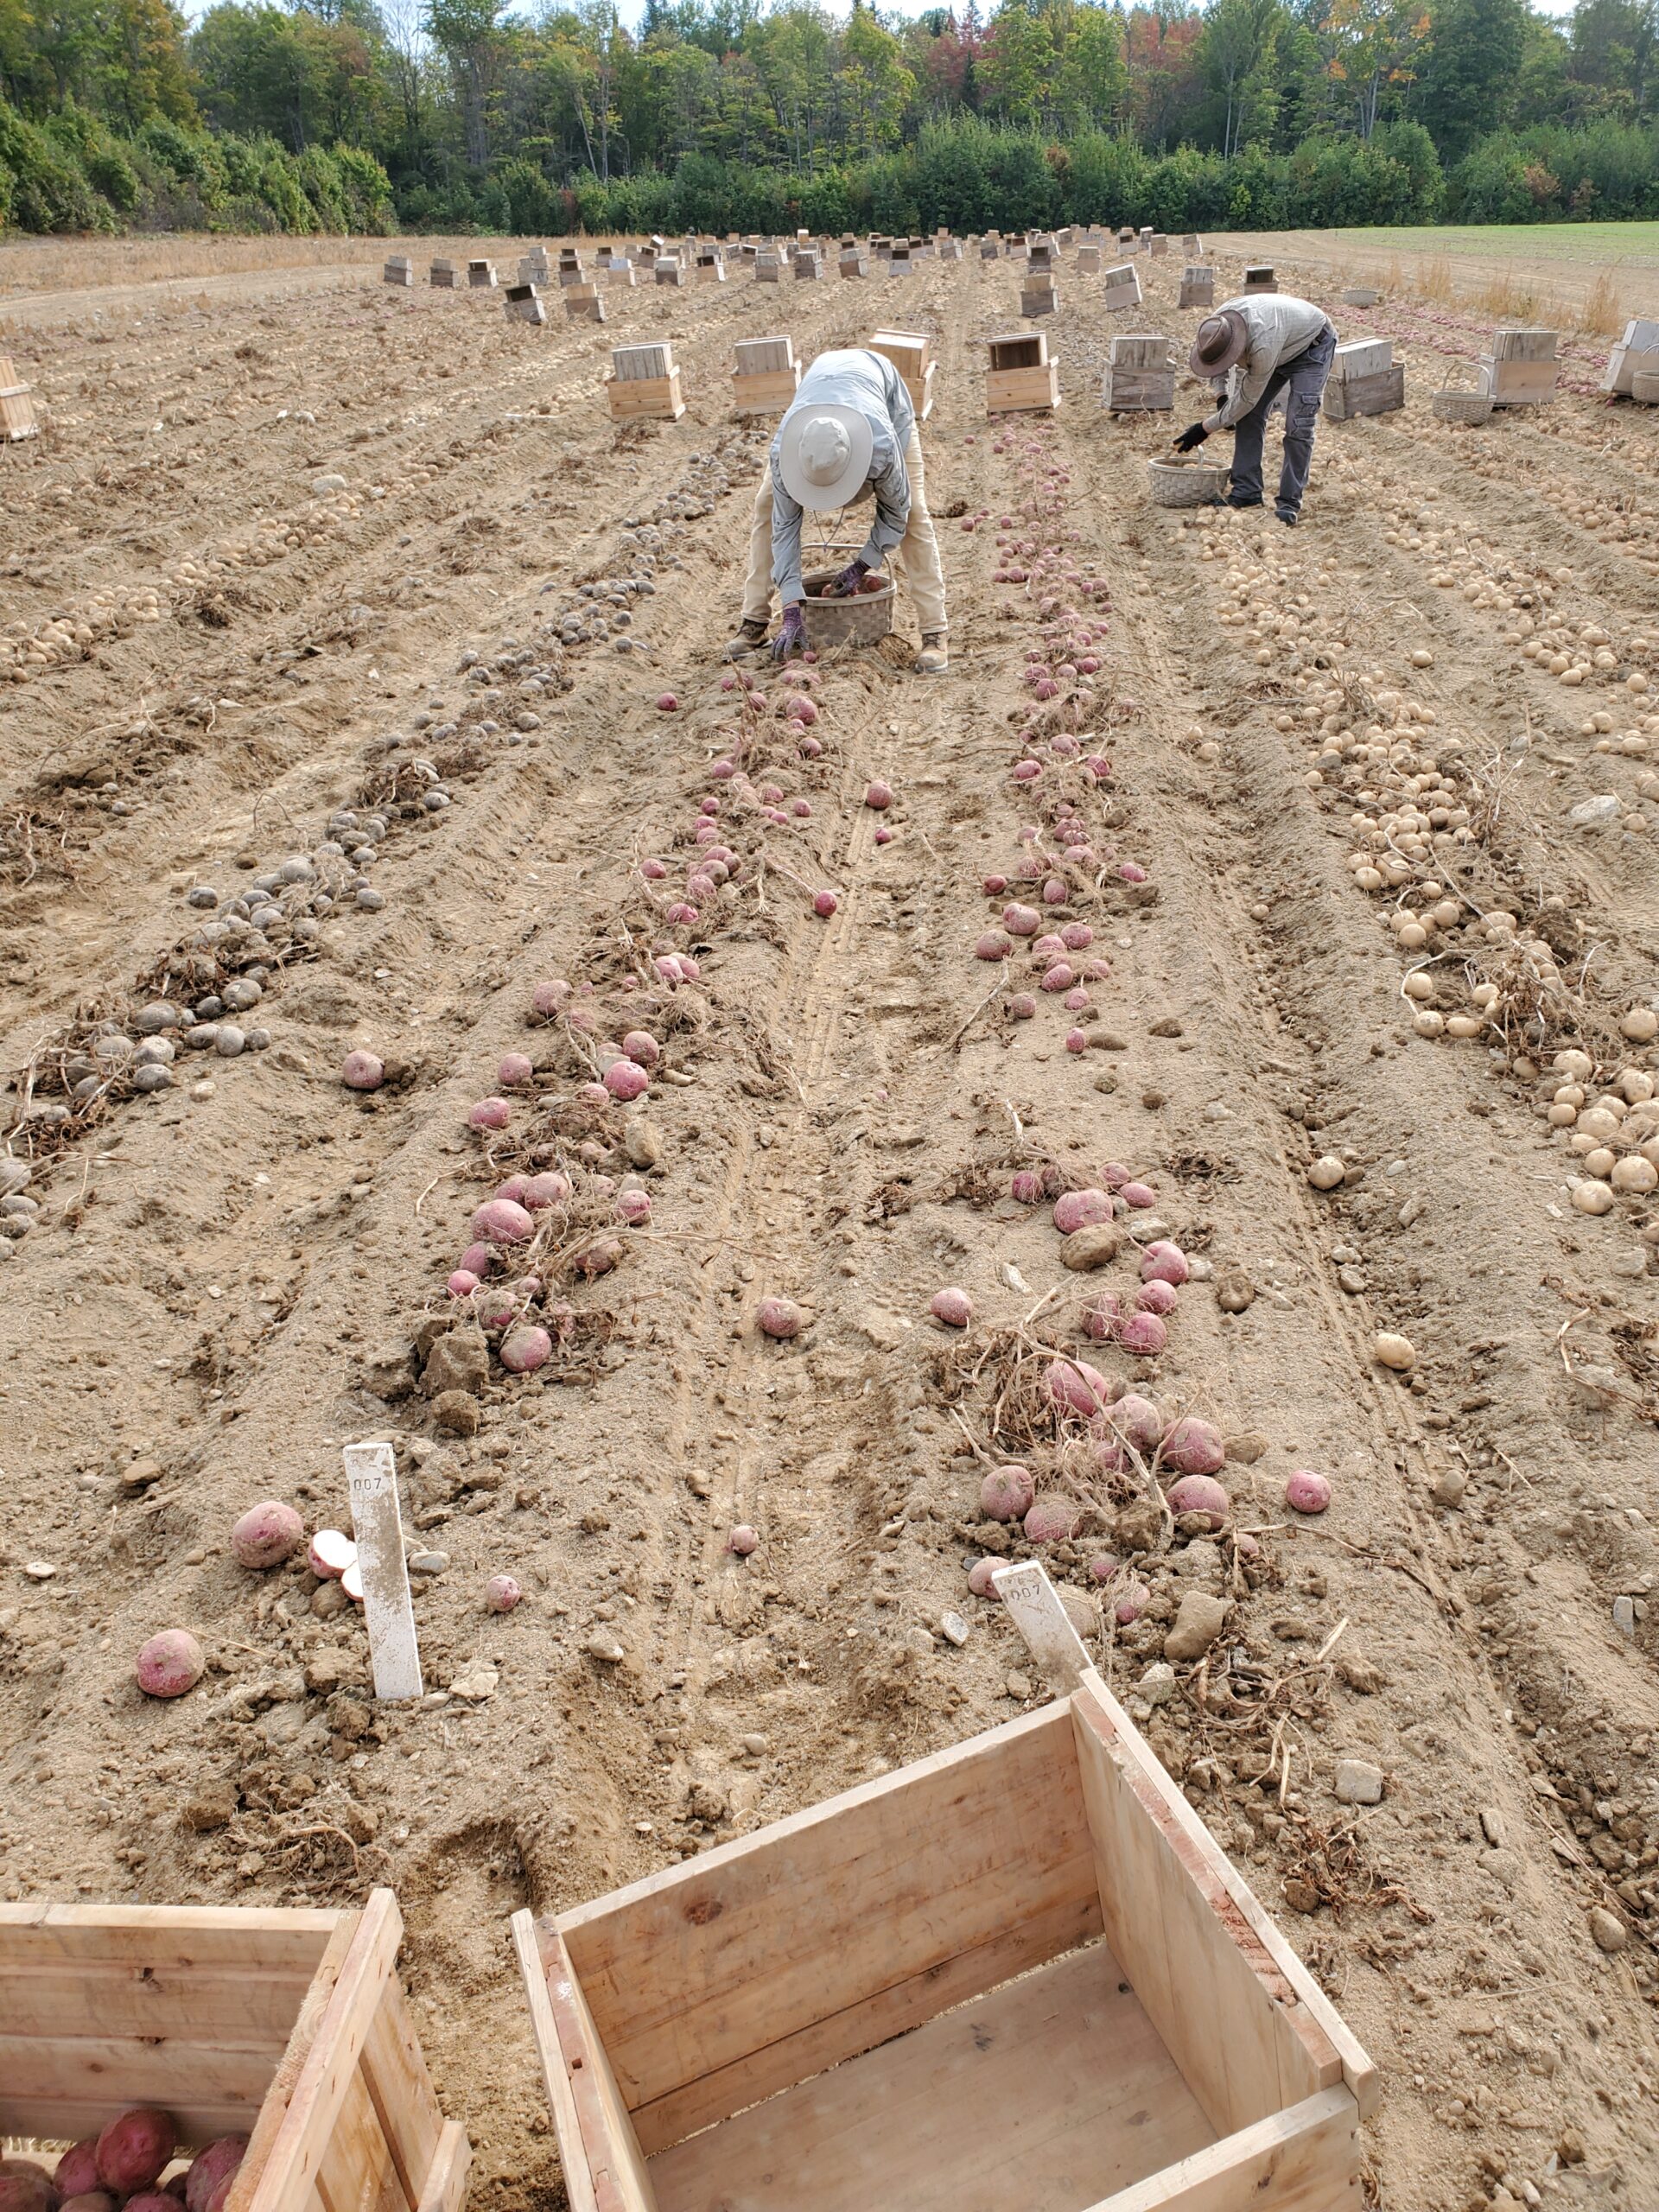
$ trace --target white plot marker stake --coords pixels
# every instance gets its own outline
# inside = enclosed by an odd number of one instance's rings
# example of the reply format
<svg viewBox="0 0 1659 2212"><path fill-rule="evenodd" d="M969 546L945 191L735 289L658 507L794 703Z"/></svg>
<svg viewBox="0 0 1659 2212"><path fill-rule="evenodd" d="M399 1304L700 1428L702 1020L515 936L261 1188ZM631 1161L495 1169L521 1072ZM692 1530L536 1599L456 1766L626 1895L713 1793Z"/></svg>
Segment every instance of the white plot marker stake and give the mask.
<svg viewBox="0 0 1659 2212"><path fill-rule="evenodd" d="M375 1696L381 1700L407 1701L421 1698L423 1689L405 1559L393 1450L388 1443L367 1443L343 1447L371 1655Z"/></svg>

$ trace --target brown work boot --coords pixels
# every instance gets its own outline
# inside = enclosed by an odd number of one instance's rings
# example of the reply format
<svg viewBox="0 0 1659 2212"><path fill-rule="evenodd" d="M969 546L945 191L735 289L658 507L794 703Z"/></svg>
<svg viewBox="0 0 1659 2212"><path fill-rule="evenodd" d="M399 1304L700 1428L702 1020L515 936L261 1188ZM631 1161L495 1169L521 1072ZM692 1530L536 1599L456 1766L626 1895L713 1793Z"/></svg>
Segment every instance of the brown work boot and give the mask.
<svg viewBox="0 0 1659 2212"><path fill-rule="evenodd" d="M943 630L923 634L920 649L912 663L912 671L920 674L934 674L944 672L949 665L946 633Z"/></svg>
<svg viewBox="0 0 1659 2212"><path fill-rule="evenodd" d="M757 650L766 643L768 632L767 620L746 619L741 621L738 633L725 648L724 658L735 661Z"/></svg>

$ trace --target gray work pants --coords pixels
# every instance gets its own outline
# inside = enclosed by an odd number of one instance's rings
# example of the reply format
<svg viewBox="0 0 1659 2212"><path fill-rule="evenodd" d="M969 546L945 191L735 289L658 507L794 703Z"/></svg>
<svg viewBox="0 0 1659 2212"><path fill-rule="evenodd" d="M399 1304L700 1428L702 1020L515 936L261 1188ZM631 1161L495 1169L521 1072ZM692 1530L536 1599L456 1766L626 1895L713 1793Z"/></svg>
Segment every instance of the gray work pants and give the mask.
<svg viewBox="0 0 1659 2212"><path fill-rule="evenodd" d="M1329 323L1302 353L1274 369L1261 400L1235 425L1229 502L1235 505L1260 505L1263 499L1262 453L1268 416L1281 393L1284 396L1286 416L1283 461L1275 506L1279 513L1299 513L1310 474L1316 425L1336 346L1336 332Z"/></svg>

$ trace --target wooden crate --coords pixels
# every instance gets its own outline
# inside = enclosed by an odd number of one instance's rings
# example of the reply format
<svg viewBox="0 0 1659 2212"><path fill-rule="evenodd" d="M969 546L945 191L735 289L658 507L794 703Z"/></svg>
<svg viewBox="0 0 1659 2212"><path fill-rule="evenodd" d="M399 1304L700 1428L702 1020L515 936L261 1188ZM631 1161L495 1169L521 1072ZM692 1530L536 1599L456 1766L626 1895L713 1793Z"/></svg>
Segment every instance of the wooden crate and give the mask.
<svg viewBox="0 0 1659 2212"><path fill-rule="evenodd" d="M1559 365L1554 359L1495 358L1488 355L1477 361L1479 389L1491 397L1495 406L1539 404L1551 402L1555 397Z"/></svg>
<svg viewBox="0 0 1659 2212"><path fill-rule="evenodd" d="M411 261L406 257L389 257L383 264L383 281L387 283L402 287L412 287L414 283L414 273Z"/></svg>
<svg viewBox="0 0 1659 2212"><path fill-rule="evenodd" d="M789 406L798 387L803 369L794 355L791 338L786 335L737 342L734 348L734 408L741 415L779 414Z"/></svg>
<svg viewBox="0 0 1659 2212"><path fill-rule="evenodd" d="M610 416L614 420L657 418L677 421L685 410L680 386L680 371L677 365L664 377L625 378L613 376L604 380Z"/></svg>
<svg viewBox="0 0 1659 2212"><path fill-rule="evenodd" d="M1154 233L1147 240L1147 251L1151 257L1167 256L1169 247L1167 235Z"/></svg>
<svg viewBox="0 0 1659 2212"><path fill-rule="evenodd" d="M18 377L10 357L0 357L0 442L15 442L40 434L40 427L35 415L31 393L32 388Z"/></svg>
<svg viewBox="0 0 1659 2212"><path fill-rule="evenodd" d="M468 289L494 289L497 284L496 270L493 261L481 258L469 261L467 264Z"/></svg>
<svg viewBox="0 0 1659 2212"><path fill-rule="evenodd" d="M391 1890L375 1889L362 1911L0 1904L0 2135L58 2145L86 2138L128 2106L155 2106L170 2113L191 2147L236 2132L251 2138L229 2197L228 2212L459 2212L472 2153L461 2124L443 2119L395 1967L403 1922Z"/></svg>
<svg viewBox="0 0 1659 2212"><path fill-rule="evenodd" d="M1323 412L1333 421L1381 415L1405 407L1404 364L1397 364L1338 380L1333 376L1325 385L1322 402Z"/></svg>
<svg viewBox="0 0 1659 2212"><path fill-rule="evenodd" d="M934 385L938 365L931 357L931 338L922 334L879 328L869 340L869 349L892 360L899 372L911 398L918 422L928 419L934 404Z"/></svg>
<svg viewBox="0 0 1659 2212"><path fill-rule="evenodd" d="M837 262L838 274L844 279L862 279L868 275L868 264L864 255L855 250L844 250L839 254Z"/></svg>
<svg viewBox="0 0 1659 2212"><path fill-rule="evenodd" d="M1128 366L1108 366L1103 377L1103 404L1109 411L1169 410L1173 408L1175 377L1174 369Z"/></svg>
<svg viewBox="0 0 1659 2212"><path fill-rule="evenodd" d="M1048 359L1046 336L1042 333L1003 334L987 340L988 362L986 382L987 413L1055 410L1060 403L1057 363Z"/></svg>
<svg viewBox="0 0 1659 2212"><path fill-rule="evenodd" d="M815 249L798 250L794 260L793 271L796 281L817 281L823 273L820 257Z"/></svg>
<svg viewBox="0 0 1659 2212"><path fill-rule="evenodd" d="M1106 308L1116 311L1137 306L1141 303L1142 293L1139 273L1131 264L1117 264L1105 272L1103 297L1103 303Z"/></svg>
<svg viewBox="0 0 1659 2212"><path fill-rule="evenodd" d="M540 1922L522 1911L512 1927L574 2212L705 2212L717 2205L753 2212L1360 2212L1358 2123L1376 2101L1376 2073L1360 2046L1091 1669L1055 1703L588 1904Z"/></svg>
<svg viewBox="0 0 1659 2212"><path fill-rule="evenodd" d="M583 283L566 288L562 294L568 321L585 321L602 323L607 320L606 307L595 283Z"/></svg>
<svg viewBox="0 0 1659 2212"><path fill-rule="evenodd" d="M1274 270L1270 265L1246 265L1241 291L1242 295L1277 292L1278 288Z"/></svg>
<svg viewBox="0 0 1659 2212"><path fill-rule="evenodd" d="M458 282L458 274L454 263L448 258L436 258L430 263L429 280L430 288L456 289Z"/></svg>
<svg viewBox="0 0 1659 2212"><path fill-rule="evenodd" d="M534 283L520 283L505 287L503 303L506 319L537 325L545 324L546 312ZM601 308L597 319L603 319ZM566 293L567 301L573 295ZM596 298L592 304L598 306Z"/></svg>
<svg viewBox="0 0 1659 2212"><path fill-rule="evenodd" d="M658 255L652 264L653 282L658 285L666 285L675 288L683 288L687 280L687 271L677 257L671 255Z"/></svg>
<svg viewBox="0 0 1659 2212"><path fill-rule="evenodd" d="M1101 253L1098 246L1090 245L1080 246L1077 251L1076 266L1077 273L1081 275L1094 275L1099 272L1101 265Z"/></svg>
<svg viewBox="0 0 1659 2212"><path fill-rule="evenodd" d="M1029 318L1056 312L1058 308L1058 289L1052 277L1046 277L1037 283L1021 285L1020 310L1021 316Z"/></svg>

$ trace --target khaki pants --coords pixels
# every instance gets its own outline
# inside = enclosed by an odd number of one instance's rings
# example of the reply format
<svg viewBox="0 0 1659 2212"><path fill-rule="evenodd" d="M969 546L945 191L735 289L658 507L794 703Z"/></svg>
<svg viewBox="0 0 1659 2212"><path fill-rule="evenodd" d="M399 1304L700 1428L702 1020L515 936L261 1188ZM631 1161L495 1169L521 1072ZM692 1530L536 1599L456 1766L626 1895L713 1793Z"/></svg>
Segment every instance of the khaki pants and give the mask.
<svg viewBox="0 0 1659 2212"><path fill-rule="evenodd" d="M947 626L944 580L937 537L926 503L922 454L918 434L912 427L905 456L912 499L908 525L904 538L890 556L891 565L914 600L918 625L924 636L946 632ZM772 594L772 482L769 461L764 471L754 504L741 620L763 623L768 620Z"/></svg>

